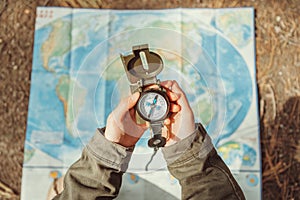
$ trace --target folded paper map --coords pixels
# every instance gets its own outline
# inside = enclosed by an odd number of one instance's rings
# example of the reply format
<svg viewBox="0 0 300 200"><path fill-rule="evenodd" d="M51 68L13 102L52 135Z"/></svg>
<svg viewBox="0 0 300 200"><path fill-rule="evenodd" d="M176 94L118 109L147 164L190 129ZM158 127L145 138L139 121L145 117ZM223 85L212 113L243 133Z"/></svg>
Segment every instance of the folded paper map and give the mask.
<svg viewBox="0 0 300 200"><path fill-rule="evenodd" d="M227 164L243 190L247 199L261 199L261 167L258 106L257 96L255 56L254 8L208 9L129 10L77 9L50 7L37 7L29 108L25 146L21 199L25 200L46 199L48 190L54 179L65 174L69 166L81 156L81 151L99 127L104 127L108 115L118 103L121 98L129 94L130 89L119 54L130 54L133 46L147 43L151 51L158 53L163 59L164 69L159 76L159 80L176 80L183 88L193 109L196 121L202 123L206 128L219 154ZM179 182L170 175L160 151L149 166L149 171L145 172L145 167L153 152L147 145L150 134L148 130L137 144L127 172L124 176L121 190L118 199L180 199L181 192Z"/></svg>

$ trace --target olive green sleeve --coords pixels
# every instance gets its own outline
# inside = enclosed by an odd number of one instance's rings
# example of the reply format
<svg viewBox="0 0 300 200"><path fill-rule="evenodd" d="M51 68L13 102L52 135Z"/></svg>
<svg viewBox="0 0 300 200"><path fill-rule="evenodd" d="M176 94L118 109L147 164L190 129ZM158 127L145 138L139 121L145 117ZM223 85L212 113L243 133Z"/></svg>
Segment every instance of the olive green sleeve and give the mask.
<svg viewBox="0 0 300 200"><path fill-rule="evenodd" d="M58 195L53 199L58 200L91 199L113 199L118 195L121 185L123 173L126 171L133 149L134 148L127 148L109 141L103 136L103 130L99 129L92 139L84 149L81 158L70 167L65 176L64 181L64 189L61 194Z"/></svg>
<svg viewBox="0 0 300 200"><path fill-rule="evenodd" d="M176 144L163 148L163 153L168 165L168 169L173 176L178 179L182 188L182 200L189 199L202 200L211 199L215 200L222 199L245 199L243 192L226 165L218 155L209 137L201 124L197 124L196 130L193 134Z"/></svg>
<svg viewBox="0 0 300 200"><path fill-rule="evenodd" d="M210 139L201 125L198 125L196 131L191 135L185 139L173 145L163 148L162 150L168 164L168 169L173 176L178 179L182 187L182 199L245 199L241 189L233 177L229 169L217 154L211 143ZM70 167L65 177L64 184L64 191L53 199L113 199L118 195L121 185L123 172L125 172L132 154L133 148L127 148L109 141L100 133L105 131L100 129L85 148L80 159Z"/></svg>

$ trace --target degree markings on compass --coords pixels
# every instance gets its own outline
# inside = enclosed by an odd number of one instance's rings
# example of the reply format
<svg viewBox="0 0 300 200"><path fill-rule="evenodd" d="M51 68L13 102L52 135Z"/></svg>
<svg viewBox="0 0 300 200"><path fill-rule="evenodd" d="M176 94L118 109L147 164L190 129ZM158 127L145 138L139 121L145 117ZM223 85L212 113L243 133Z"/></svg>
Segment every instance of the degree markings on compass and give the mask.
<svg viewBox="0 0 300 200"><path fill-rule="evenodd" d="M150 70L149 69L148 63L145 52L142 51L140 52L139 53L142 63L143 67L146 71ZM148 73L148 72L145 73L149 74Z"/></svg>

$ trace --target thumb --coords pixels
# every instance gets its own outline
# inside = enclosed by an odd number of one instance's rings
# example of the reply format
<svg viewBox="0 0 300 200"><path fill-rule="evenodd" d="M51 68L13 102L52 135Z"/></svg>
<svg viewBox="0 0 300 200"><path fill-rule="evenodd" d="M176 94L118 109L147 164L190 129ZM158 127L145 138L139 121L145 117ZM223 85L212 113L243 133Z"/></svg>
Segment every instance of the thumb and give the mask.
<svg viewBox="0 0 300 200"><path fill-rule="evenodd" d="M134 107L138 100L140 96L140 93L139 92L135 92L135 93L129 96L128 99L128 107L126 108L130 109Z"/></svg>
<svg viewBox="0 0 300 200"><path fill-rule="evenodd" d="M121 100L121 101L117 109L119 114L124 114L129 110L134 107L139 98L140 94L139 92L135 92L135 93Z"/></svg>

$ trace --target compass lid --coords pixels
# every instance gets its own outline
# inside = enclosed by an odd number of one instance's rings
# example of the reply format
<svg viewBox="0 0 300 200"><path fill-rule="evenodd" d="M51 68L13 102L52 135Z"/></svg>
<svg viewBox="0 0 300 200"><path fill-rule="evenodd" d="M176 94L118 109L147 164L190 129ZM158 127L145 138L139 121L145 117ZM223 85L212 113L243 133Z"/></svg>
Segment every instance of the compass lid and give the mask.
<svg viewBox="0 0 300 200"><path fill-rule="evenodd" d="M152 79L158 75L163 69L163 62L161 58L158 54L149 51L149 49L148 44L142 44L144 45L133 46L132 48L133 54L132 54L125 56L121 55L121 58L128 78L131 83L135 83L141 80L148 80Z"/></svg>

